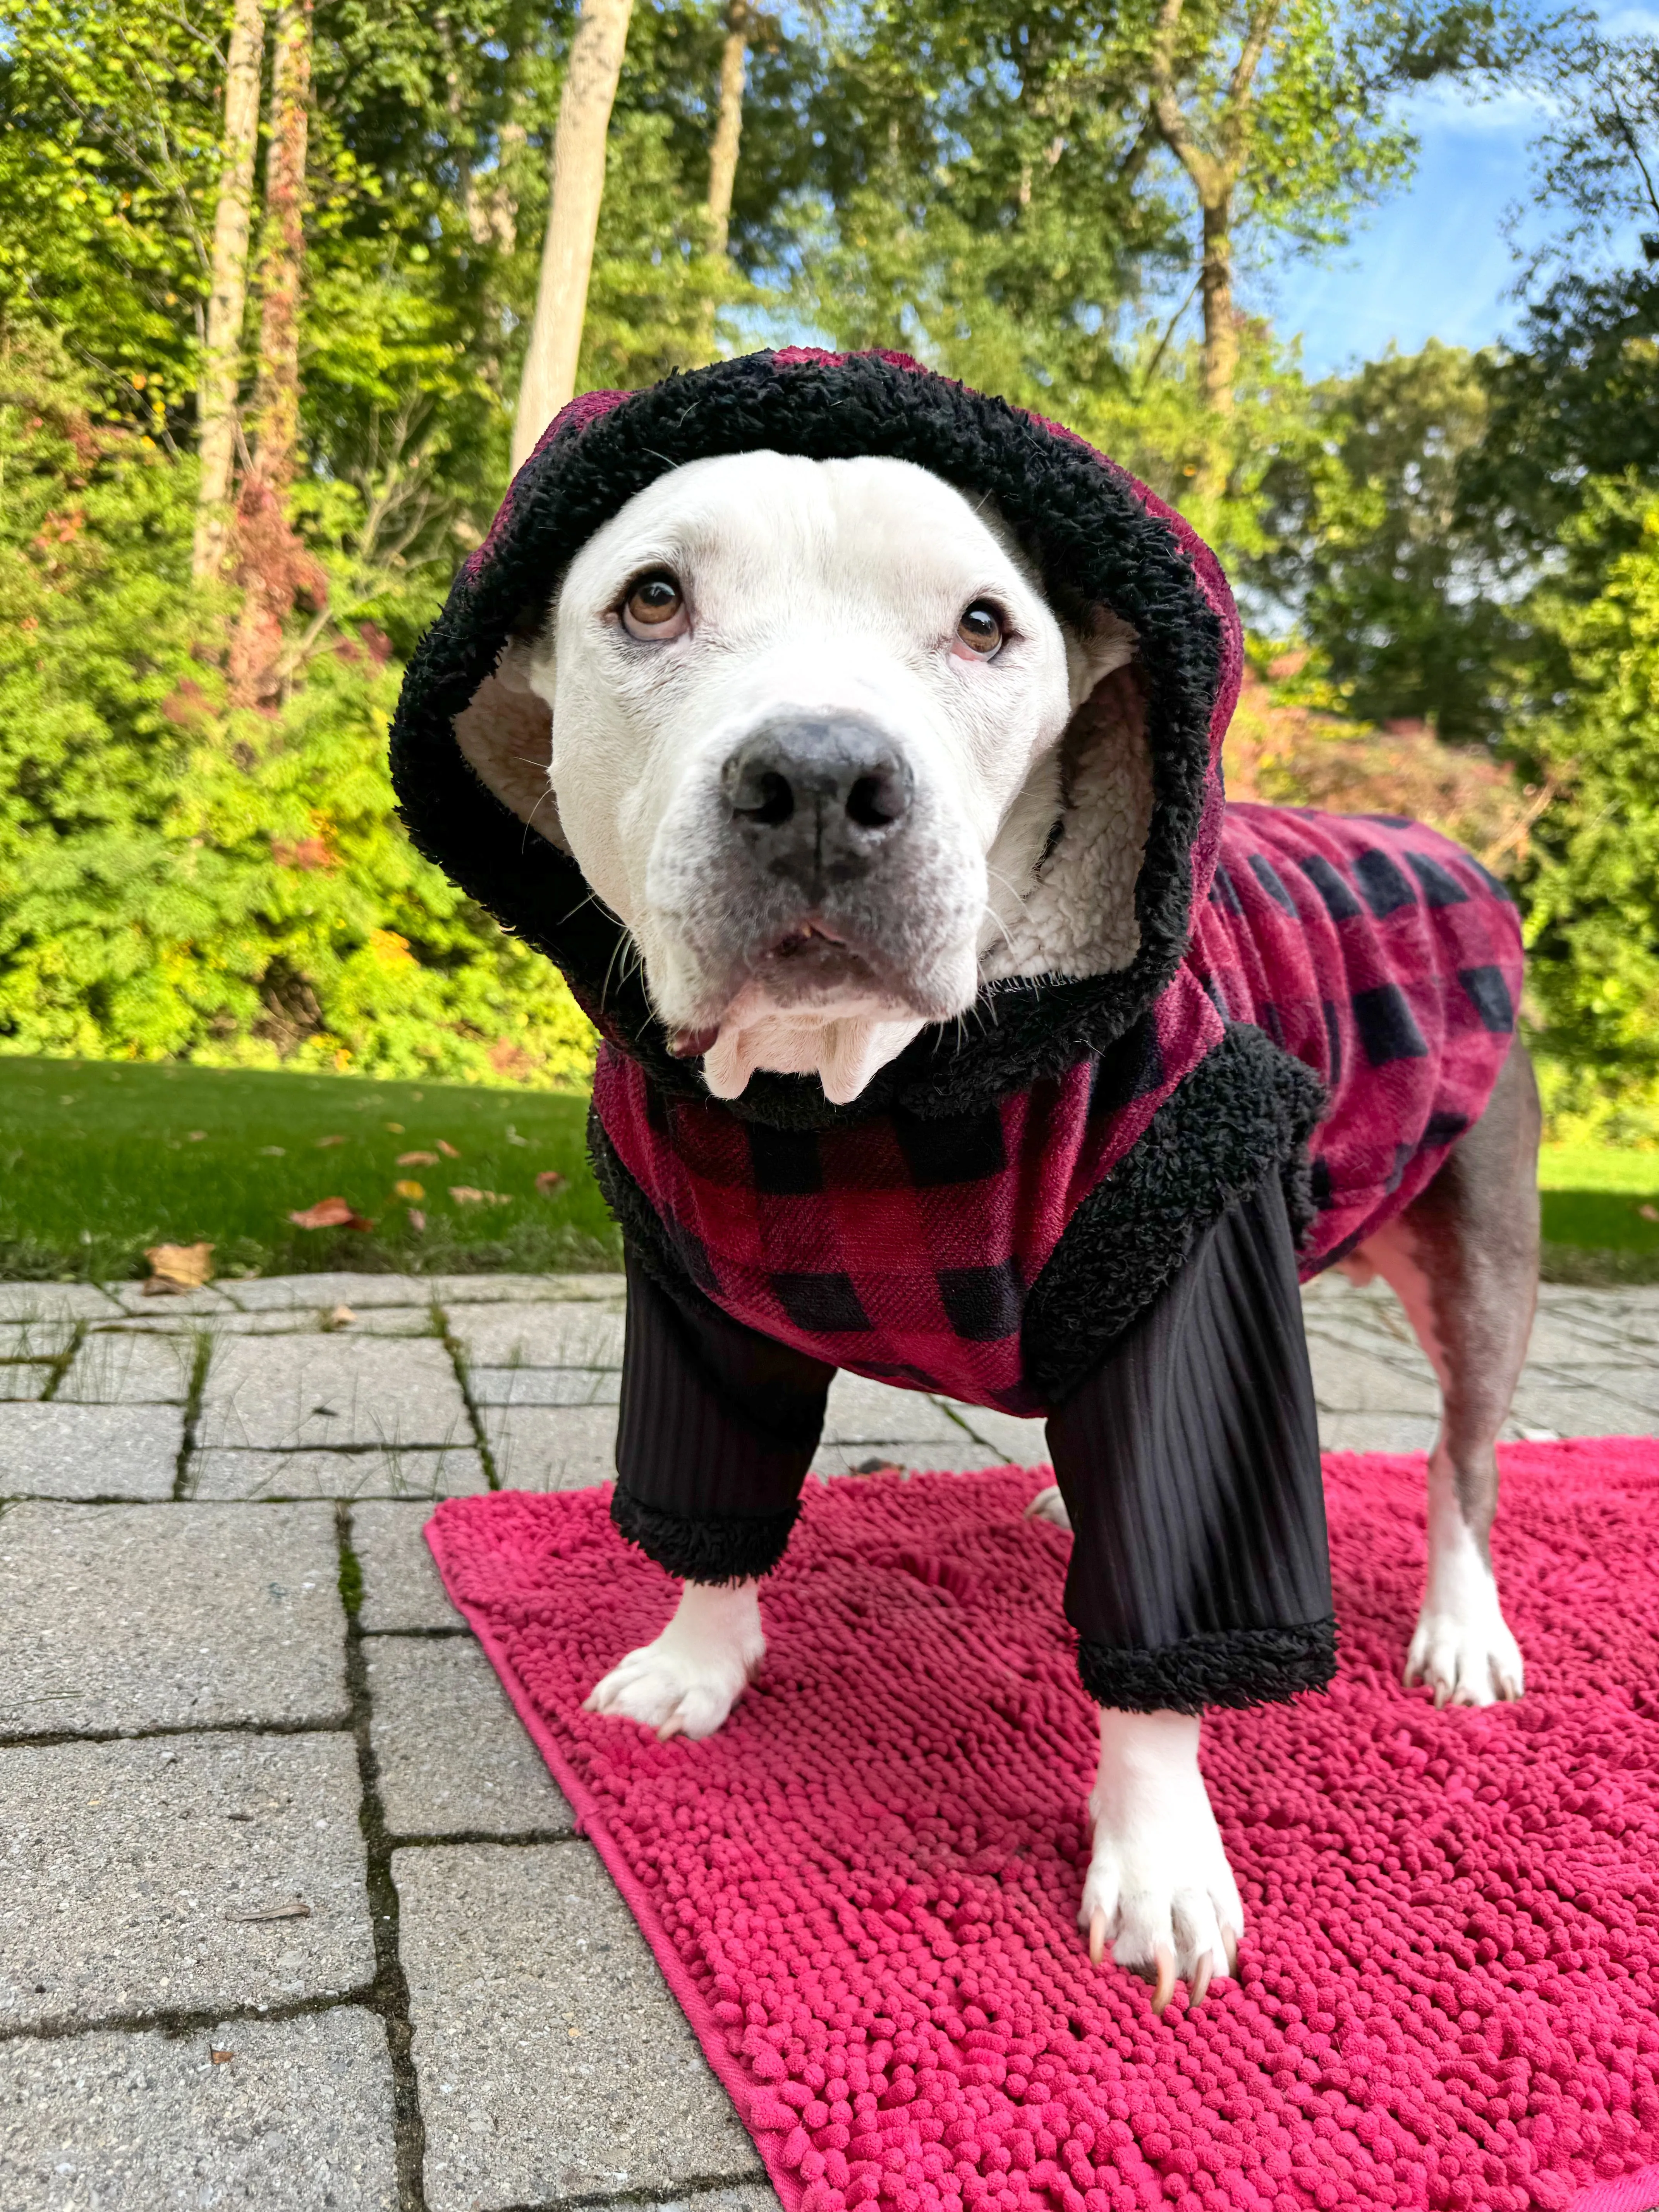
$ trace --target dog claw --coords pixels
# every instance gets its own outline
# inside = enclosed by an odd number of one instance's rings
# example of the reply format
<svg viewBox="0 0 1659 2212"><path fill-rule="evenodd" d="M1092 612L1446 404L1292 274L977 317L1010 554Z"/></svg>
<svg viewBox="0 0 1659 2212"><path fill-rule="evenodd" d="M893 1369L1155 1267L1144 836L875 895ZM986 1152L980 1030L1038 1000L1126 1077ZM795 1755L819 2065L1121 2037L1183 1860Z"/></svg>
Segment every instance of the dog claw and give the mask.
<svg viewBox="0 0 1659 2212"><path fill-rule="evenodd" d="M1152 2002L1152 2008L1155 2015L1161 2015L1173 1997L1176 1979L1174 1954L1169 1947L1160 1944L1154 1948L1154 1961L1157 1972L1156 1984Z"/></svg>
<svg viewBox="0 0 1659 2212"><path fill-rule="evenodd" d="M1188 2010L1194 2009L1203 2002L1212 1980L1212 1961L1210 1954L1206 1953L1200 1959L1188 1984Z"/></svg>
<svg viewBox="0 0 1659 2212"><path fill-rule="evenodd" d="M1088 1948L1091 1964L1098 1967L1104 1957L1107 1933L1107 1919L1104 1911L1097 1910L1091 1917L1089 1929Z"/></svg>
<svg viewBox="0 0 1659 2212"><path fill-rule="evenodd" d="M1223 1937L1227 1963L1227 1971L1229 1977L1236 1979L1237 1973L1238 1945L1237 1938L1231 1930L1224 1930Z"/></svg>

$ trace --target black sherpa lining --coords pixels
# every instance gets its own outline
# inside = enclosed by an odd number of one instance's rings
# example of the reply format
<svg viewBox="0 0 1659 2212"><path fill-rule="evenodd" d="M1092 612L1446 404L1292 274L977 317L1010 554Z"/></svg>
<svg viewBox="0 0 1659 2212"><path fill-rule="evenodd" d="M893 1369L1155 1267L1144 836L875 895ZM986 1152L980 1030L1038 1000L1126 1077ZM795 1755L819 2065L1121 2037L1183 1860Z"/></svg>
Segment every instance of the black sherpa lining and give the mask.
<svg viewBox="0 0 1659 2212"><path fill-rule="evenodd" d="M1334 1618L1328 1617L1291 1628L1237 1630L1196 1636L1157 1650L1116 1649L1083 1640L1078 1646L1078 1665L1084 1689L1094 1702L1108 1709L1144 1712L1170 1711L1195 1715L1208 1707L1244 1708L1267 1702L1284 1701L1328 1685L1337 1669Z"/></svg>
<svg viewBox="0 0 1659 2212"><path fill-rule="evenodd" d="M1027 1384L1050 1407L1063 1401L1186 1264L1201 1237L1235 1204L1254 1193L1271 1173L1283 1177L1293 1237L1300 1242L1315 1214L1308 1189L1307 1140L1326 1106L1324 1089L1312 1072L1249 1024L1233 1024L1220 1042L1159 1107L1142 1136L1077 1210L1027 1297L1022 1331L1022 1370Z"/></svg>
<svg viewBox="0 0 1659 2212"><path fill-rule="evenodd" d="M639 1501L618 1481L612 1494L611 1518L621 1534L669 1573L685 1582L708 1585L728 1585L763 1577L780 1564L800 1508L766 1516L685 1517Z"/></svg>
<svg viewBox="0 0 1659 2212"><path fill-rule="evenodd" d="M977 1021L924 1030L848 1108L830 1104L815 1078L757 1073L730 1109L740 1117L799 1128L848 1123L900 1106L921 1116L967 1112L1107 1048L1170 981L1185 952L1190 907L1192 848L1200 826L1222 629L1173 531L1144 507L1124 474L1000 400L864 354L838 363L784 363L762 355L672 378L550 441L520 475L512 514L496 528L477 574L462 574L410 664L392 736L392 769L404 819L417 848L514 932L555 960L594 1021L672 1096L707 1097L696 1069L671 1057L635 966L618 957L621 927L592 897L574 862L525 826L484 785L462 754L453 729L527 608L548 605L573 554L635 495L680 464L710 456L766 448L817 459L883 456L911 461L992 502L1037 566L1052 605L1076 623L1103 605L1136 629L1146 683L1154 809L1135 896L1140 949L1127 970L1083 979L1005 980L981 994Z"/></svg>

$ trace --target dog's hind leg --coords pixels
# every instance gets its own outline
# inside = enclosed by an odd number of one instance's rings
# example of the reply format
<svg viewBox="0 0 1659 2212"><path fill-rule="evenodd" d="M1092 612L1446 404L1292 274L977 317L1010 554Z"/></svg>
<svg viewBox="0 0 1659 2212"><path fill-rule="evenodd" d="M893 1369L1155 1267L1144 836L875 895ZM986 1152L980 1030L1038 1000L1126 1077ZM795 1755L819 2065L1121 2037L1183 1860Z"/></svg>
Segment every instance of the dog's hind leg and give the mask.
<svg viewBox="0 0 1659 2212"><path fill-rule="evenodd" d="M1481 1119L1458 1140L1436 1176L1408 1208L1358 1249L1354 1260L1381 1274L1395 1291L1440 1382L1443 1419L1428 1469L1428 1565L1424 1598L1405 1666L1404 1680L1431 1687L1437 1704L1486 1705L1522 1694L1523 1662L1502 1613L1488 1547L1499 1483L1494 1448L1523 1364L1536 1302L1540 1235L1536 1171L1540 1118L1535 1079L1528 1055L1516 1041Z"/></svg>

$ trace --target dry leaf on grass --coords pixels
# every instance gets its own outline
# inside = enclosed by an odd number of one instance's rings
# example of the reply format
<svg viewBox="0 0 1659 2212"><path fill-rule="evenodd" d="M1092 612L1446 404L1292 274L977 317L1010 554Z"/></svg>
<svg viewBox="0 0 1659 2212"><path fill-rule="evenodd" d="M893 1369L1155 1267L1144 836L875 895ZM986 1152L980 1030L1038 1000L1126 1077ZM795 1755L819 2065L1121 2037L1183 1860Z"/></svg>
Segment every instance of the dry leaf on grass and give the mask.
<svg viewBox="0 0 1659 2212"><path fill-rule="evenodd" d="M316 1148L322 1149L343 1145L347 1139L343 1134L327 1134L316 1140Z"/></svg>
<svg viewBox="0 0 1659 2212"><path fill-rule="evenodd" d="M408 1208L408 1218L410 1229L416 1235L423 1234L427 1225L426 1214L419 1208L412 1206Z"/></svg>
<svg viewBox="0 0 1659 2212"><path fill-rule="evenodd" d="M405 1200L418 1200L425 1195L423 1185L417 1181L410 1179L404 1179L394 1182L393 1194L396 1197Z"/></svg>
<svg viewBox="0 0 1659 2212"><path fill-rule="evenodd" d="M396 1163L398 1166L430 1166L438 1164L439 1155L435 1152L416 1150L398 1156Z"/></svg>
<svg viewBox="0 0 1659 2212"><path fill-rule="evenodd" d="M506 1130L506 1140L509 1145L521 1147L529 1146L531 1140L520 1134L514 1125L508 1124Z"/></svg>
<svg viewBox="0 0 1659 2212"><path fill-rule="evenodd" d="M393 1133L404 1133L404 1125L399 1122L389 1121L383 1125L386 1130Z"/></svg>
<svg viewBox="0 0 1659 2212"><path fill-rule="evenodd" d="M288 1217L294 1224L304 1229L343 1226L357 1231L368 1231L374 1226L372 1221L356 1212L346 1200L339 1196L330 1196L303 1210L290 1212Z"/></svg>
<svg viewBox="0 0 1659 2212"><path fill-rule="evenodd" d="M438 1151L446 1158L453 1159L461 1157L459 1152L447 1140L441 1138L436 1140Z"/></svg>
<svg viewBox="0 0 1659 2212"><path fill-rule="evenodd" d="M312 1917L312 1908L301 1899L295 1899L286 1903L252 1910L228 1912L225 1917L228 1921L243 1923L257 1923L303 1918Z"/></svg>
<svg viewBox="0 0 1659 2212"><path fill-rule="evenodd" d="M258 1149L262 1156L271 1157L285 1157L286 1147L276 1145L268 1145Z"/></svg>
<svg viewBox="0 0 1659 2212"><path fill-rule="evenodd" d="M1640 1217L1648 1222L1659 1222L1659 1211L1651 1203L1642 1203L1637 1210Z"/></svg>
<svg viewBox="0 0 1659 2212"><path fill-rule="evenodd" d="M211 1255L216 1247L210 1241L189 1245L161 1244L146 1249L145 1255L151 1264L152 1274L143 1287L148 1295L179 1294L207 1284L212 1278Z"/></svg>
<svg viewBox="0 0 1659 2212"><path fill-rule="evenodd" d="M194 1130L188 1133L186 1140L192 1143L204 1140L207 1133L201 1130Z"/></svg>
<svg viewBox="0 0 1659 2212"><path fill-rule="evenodd" d="M452 1200L459 1205L483 1204L498 1206L511 1203L510 1196L469 1186L452 1186L448 1193Z"/></svg>
<svg viewBox="0 0 1659 2212"><path fill-rule="evenodd" d="M566 1178L559 1171L550 1169L538 1172L535 1178L536 1189L544 1195L550 1196L566 1186Z"/></svg>

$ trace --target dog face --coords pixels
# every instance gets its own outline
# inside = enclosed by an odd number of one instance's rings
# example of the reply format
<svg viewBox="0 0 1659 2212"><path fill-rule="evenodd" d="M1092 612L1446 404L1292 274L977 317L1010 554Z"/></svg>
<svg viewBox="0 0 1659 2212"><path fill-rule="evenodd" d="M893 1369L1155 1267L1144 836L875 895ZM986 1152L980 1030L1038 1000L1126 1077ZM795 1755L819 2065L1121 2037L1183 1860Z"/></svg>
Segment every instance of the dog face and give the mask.
<svg viewBox="0 0 1659 2212"><path fill-rule="evenodd" d="M638 495L586 544L569 567L546 623L502 665L503 682L551 708L550 781L562 842L639 945L652 1001L682 1051L702 1054L710 1091L735 1097L757 1066L817 1073L831 1099L849 1101L922 1025L962 1014L1027 904L1025 890L1061 807L1061 736L1103 677L1131 658L1133 635L1105 617L1086 639L1064 626L995 517L922 468L874 458L823 462L762 451L686 465Z"/></svg>

